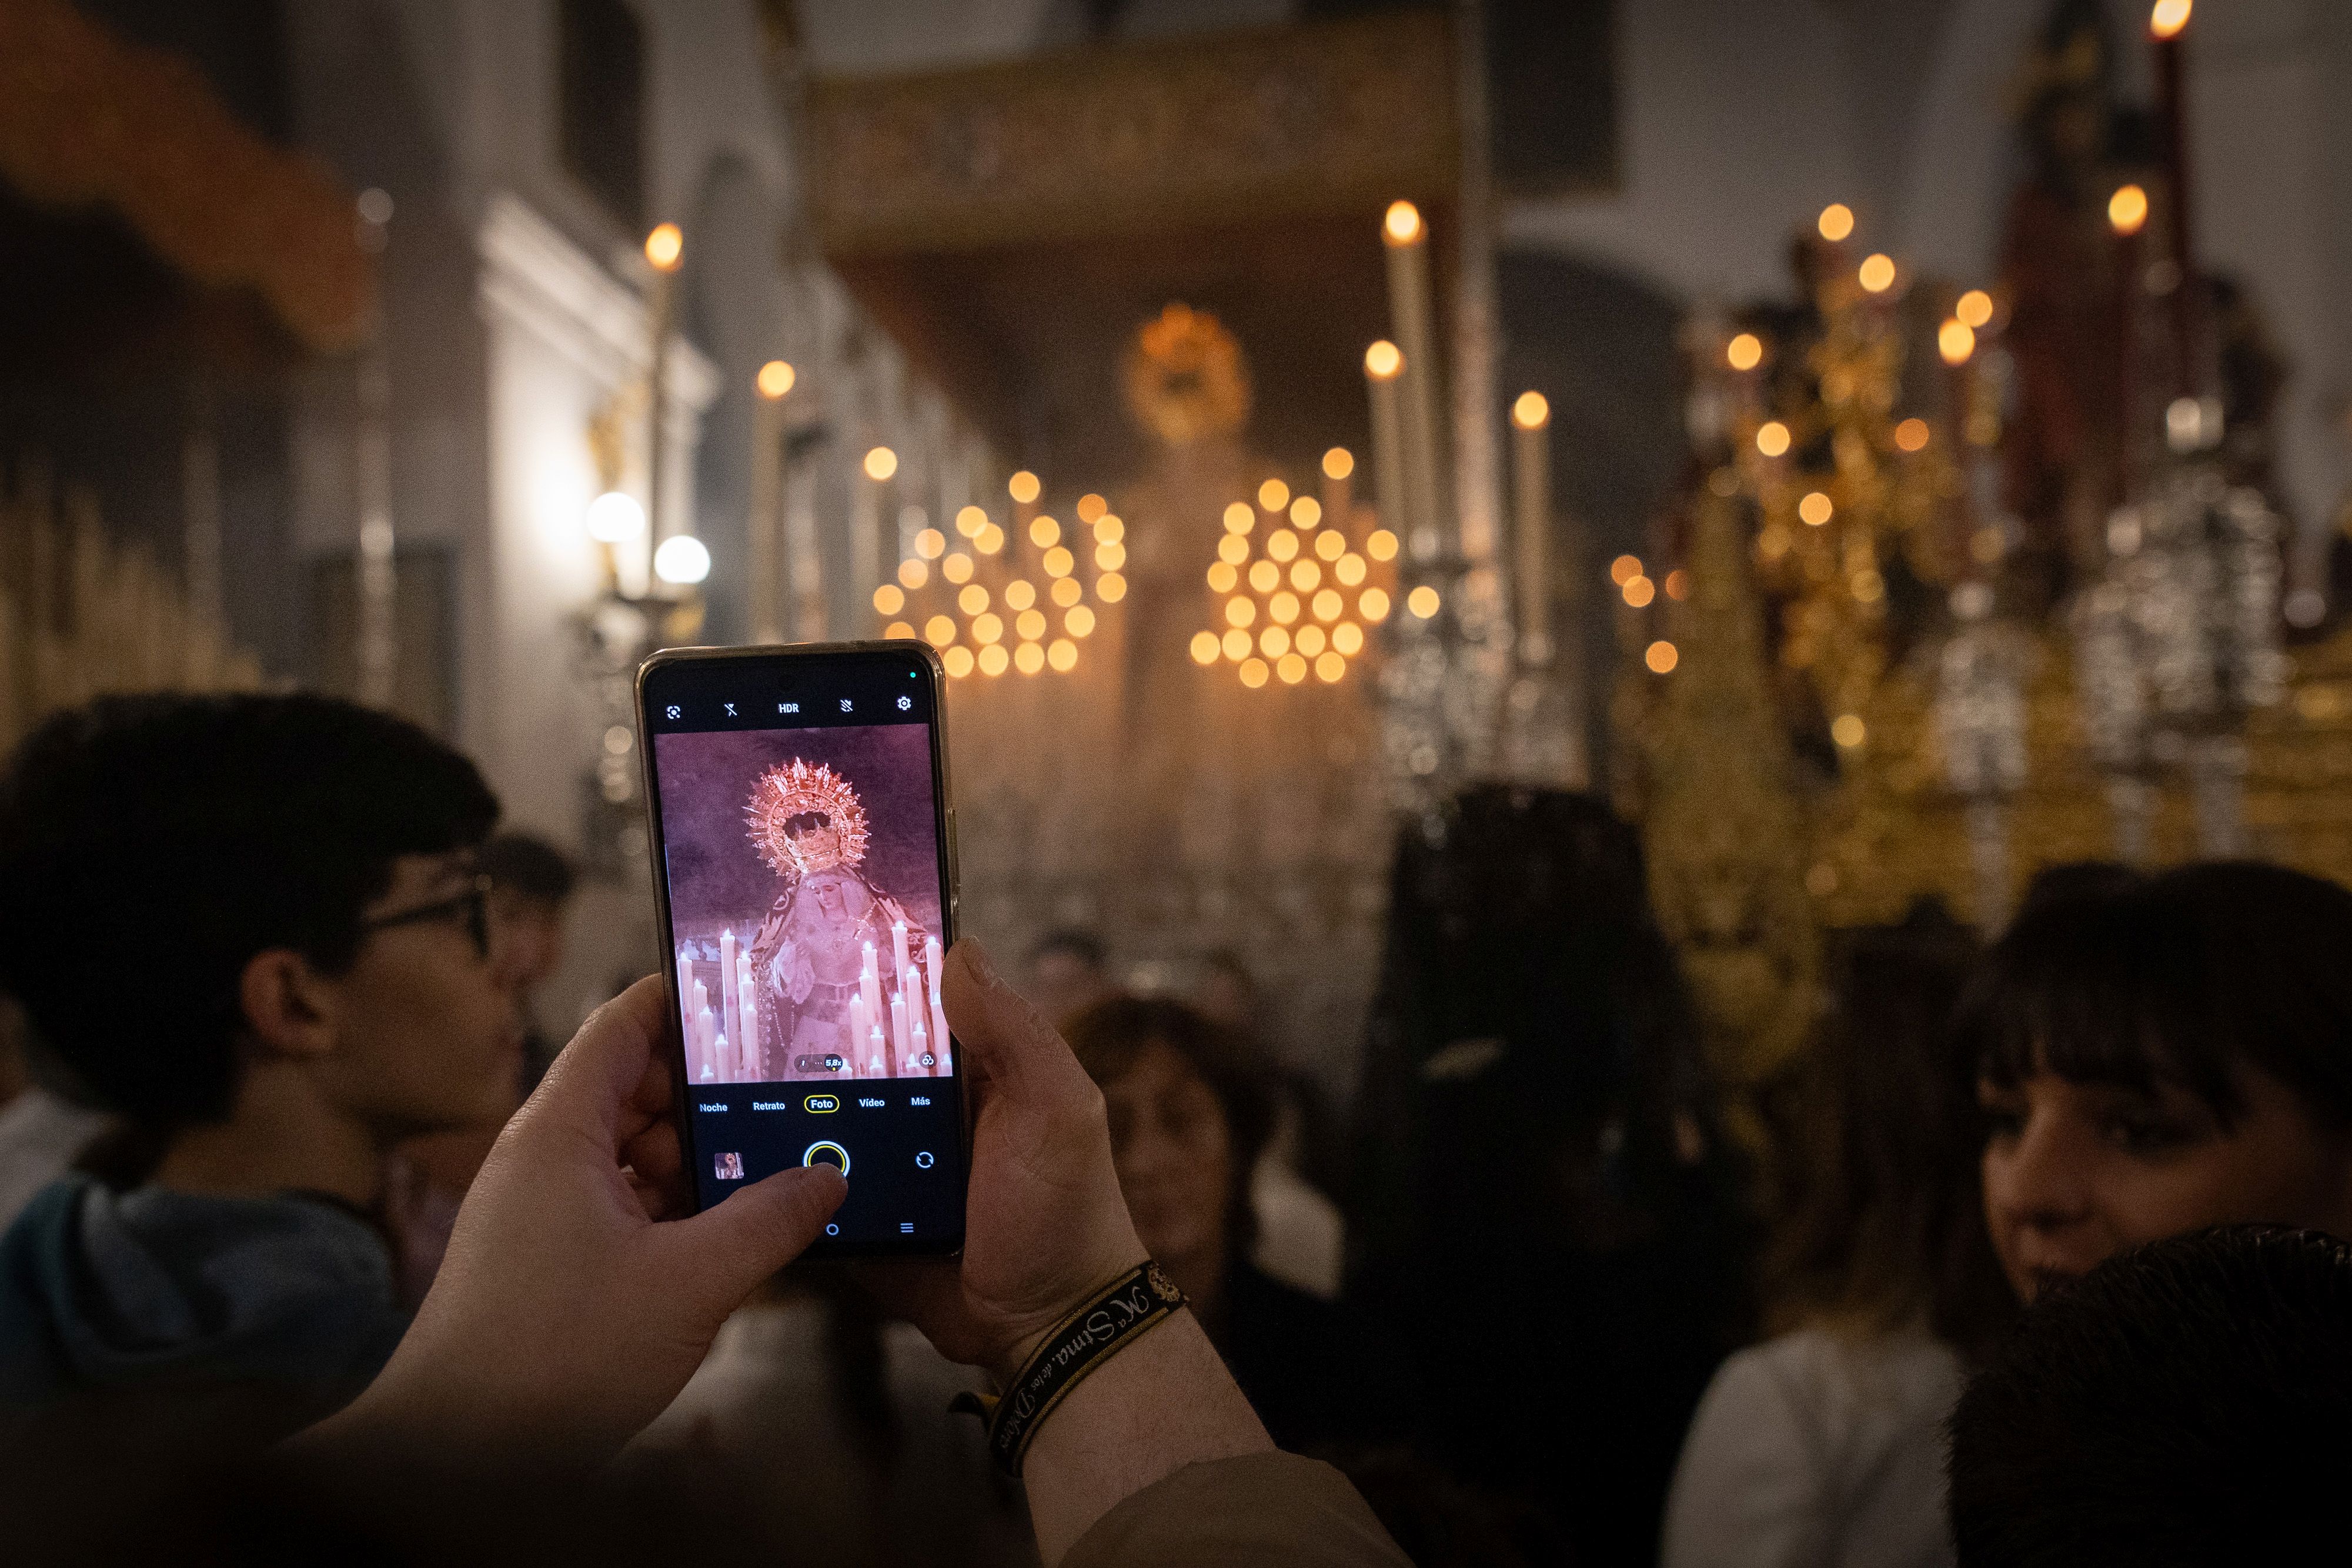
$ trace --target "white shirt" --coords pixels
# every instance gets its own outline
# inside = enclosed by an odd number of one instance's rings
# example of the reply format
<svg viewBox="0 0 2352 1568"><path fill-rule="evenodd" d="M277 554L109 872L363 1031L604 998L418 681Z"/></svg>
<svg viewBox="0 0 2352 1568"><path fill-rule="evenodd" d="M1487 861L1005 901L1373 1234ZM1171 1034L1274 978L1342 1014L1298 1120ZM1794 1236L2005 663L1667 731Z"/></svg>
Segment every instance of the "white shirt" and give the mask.
<svg viewBox="0 0 2352 1568"><path fill-rule="evenodd" d="M37 1192L65 1175L74 1157L105 1123L102 1114L79 1108L45 1090L34 1086L0 1107L0 1231L5 1231Z"/></svg>
<svg viewBox="0 0 2352 1568"><path fill-rule="evenodd" d="M1668 1500L1661 1568L1948 1568L1954 1563L1946 1500L1944 1423L1959 1394L1964 1374L1953 1350L1923 1332L1864 1336L1804 1329L1738 1353L1724 1364L1701 1401L1684 1447Z"/></svg>

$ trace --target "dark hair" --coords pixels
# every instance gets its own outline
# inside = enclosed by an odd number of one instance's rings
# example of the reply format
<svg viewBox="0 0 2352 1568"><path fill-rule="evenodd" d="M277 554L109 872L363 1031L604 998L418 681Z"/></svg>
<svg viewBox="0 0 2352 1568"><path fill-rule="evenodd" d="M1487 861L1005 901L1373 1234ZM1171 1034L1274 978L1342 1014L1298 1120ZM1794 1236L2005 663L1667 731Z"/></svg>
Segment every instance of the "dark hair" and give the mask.
<svg viewBox="0 0 2352 1568"><path fill-rule="evenodd" d="M1189 1005L1172 999L1120 995L1088 1005L1064 1022L1063 1032L1077 1060L1098 1086L1106 1086L1125 1076L1149 1049L1161 1045L1175 1052L1210 1089L1225 1116L1233 1155L1233 1189L1227 1218L1228 1254L1234 1258L1244 1256L1255 1237L1255 1219L1249 1198L1251 1173L1272 1132L1274 1106L1265 1080L1234 1034Z"/></svg>
<svg viewBox="0 0 2352 1568"><path fill-rule="evenodd" d="M1795 1165L1792 1218L1767 1260L1766 1276L1780 1329L1824 1320L1869 1332L1886 1332L1921 1322L1946 1342L1972 1349L2005 1322L2015 1305L1985 1233L1979 1182L1980 1129L1974 1100L1973 1063L1954 1050L1950 1023L1974 951L1967 932L1948 921L1916 916L1903 925L1853 933L1832 965L1831 1004L1800 1091L1801 1144Z"/></svg>
<svg viewBox="0 0 2352 1568"><path fill-rule="evenodd" d="M494 885L531 902L560 906L571 897L577 881L573 864L562 852L542 839L523 832L497 833L483 844L478 856L479 866Z"/></svg>
<svg viewBox="0 0 2352 1568"><path fill-rule="evenodd" d="M1094 970L1102 970L1108 967L1108 951L1102 941L1090 932L1074 926L1051 929L1037 939L1029 949L1028 959L1033 966L1043 957L1056 953L1068 954Z"/></svg>
<svg viewBox="0 0 2352 1568"><path fill-rule="evenodd" d="M1953 1529L1961 1564L2170 1564L2294 1561L2339 1531L2342 1483L2352 1469L2352 1247L2320 1233L2236 1225L2169 1239L2108 1260L2074 1284L2054 1289L2023 1316L2018 1331L1969 1385L1950 1420L1949 1474Z"/></svg>
<svg viewBox="0 0 2352 1568"><path fill-rule="evenodd" d="M2313 876L2258 862L2194 863L2152 878L2133 878L2050 898L2024 912L1990 953L1962 1007L1962 1030L1980 1077L2007 1087L2045 1070L2075 1082L2113 1083L2147 1092L2160 1081L2176 1083L2201 1100L2227 1127L2244 1111L2241 1072L2254 1068L2284 1083L2323 1127L2352 1131L2352 891Z"/></svg>
<svg viewBox="0 0 2352 1568"><path fill-rule="evenodd" d="M496 820L498 803L470 761L406 721L322 695L109 697L50 717L21 744L0 779L0 985L21 1001L48 1046L100 1103L145 1125L164 1126L226 1116L236 1092L241 972L256 954L283 946L335 973L356 956L362 910L387 889L394 859L478 844Z"/></svg>

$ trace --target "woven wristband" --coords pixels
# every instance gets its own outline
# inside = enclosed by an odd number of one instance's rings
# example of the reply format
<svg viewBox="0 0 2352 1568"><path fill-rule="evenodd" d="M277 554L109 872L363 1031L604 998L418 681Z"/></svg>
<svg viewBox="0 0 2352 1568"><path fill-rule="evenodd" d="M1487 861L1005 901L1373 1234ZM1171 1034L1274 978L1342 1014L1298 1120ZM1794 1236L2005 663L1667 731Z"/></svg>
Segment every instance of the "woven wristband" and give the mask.
<svg viewBox="0 0 2352 1568"><path fill-rule="evenodd" d="M1120 1278L1066 1317L1043 1342L1000 1397L967 1393L957 1396L951 1409L982 1416L987 1423L989 1446L998 1468L1018 1479L1025 1453L1036 1428L1072 1389L1117 1351L1129 1345L1187 1302L1184 1296L1156 1263L1148 1261Z"/></svg>

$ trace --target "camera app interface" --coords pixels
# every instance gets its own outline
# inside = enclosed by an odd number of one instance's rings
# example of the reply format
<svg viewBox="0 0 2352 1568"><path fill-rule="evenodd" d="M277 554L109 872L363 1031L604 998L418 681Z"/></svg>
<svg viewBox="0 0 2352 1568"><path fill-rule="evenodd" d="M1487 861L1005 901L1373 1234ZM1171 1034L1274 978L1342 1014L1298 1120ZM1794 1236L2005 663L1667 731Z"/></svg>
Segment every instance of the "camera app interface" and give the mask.
<svg viewBox="0 0 2352 1568"><path fill-rule="evenodd" d="M836 1241L937 1247L961 1232L960 1125L953 1051L940 999L945 897L934 784L929 683L900 656L849 656L673 666L649 680L647 699L697 1169L704 1206L789 1164L834 1163L850 1176L850 1195L827 1234Z"/></svg>

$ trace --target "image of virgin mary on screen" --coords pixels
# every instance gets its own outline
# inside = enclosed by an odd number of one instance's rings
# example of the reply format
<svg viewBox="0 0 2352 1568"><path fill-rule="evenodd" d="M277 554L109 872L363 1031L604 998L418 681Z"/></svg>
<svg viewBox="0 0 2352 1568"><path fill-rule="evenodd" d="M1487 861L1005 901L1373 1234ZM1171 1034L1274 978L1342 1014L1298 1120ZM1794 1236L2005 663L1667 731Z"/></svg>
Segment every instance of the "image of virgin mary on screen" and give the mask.
<svg viewBox="0 0 2352 1568"><path fill-rule="evenodd" d="M951 1069L939 989L942 951L928 738L918 726L866 729L661 736L665 833L670 850L672 905L688 1075L698 1083L945 1076ZM733 810L731 854L715 855L709 797L725 789Z"/></svg>

